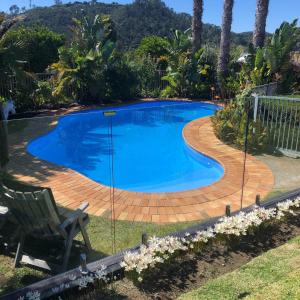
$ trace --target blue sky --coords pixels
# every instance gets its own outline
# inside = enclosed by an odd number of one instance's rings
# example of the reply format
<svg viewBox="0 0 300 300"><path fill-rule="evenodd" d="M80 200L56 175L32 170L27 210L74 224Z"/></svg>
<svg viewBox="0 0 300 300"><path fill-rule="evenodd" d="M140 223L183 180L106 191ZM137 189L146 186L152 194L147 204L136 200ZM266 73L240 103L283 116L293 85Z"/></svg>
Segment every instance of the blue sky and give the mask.
<svg viewBox="0 0 300 300"><path fill-rule="evenodd" d="M284 20L291 21L296 18L300 17L300 0L270 0L270 12L267 23L267 30L272 33ZM238 32L249 31L253 29L255 13L256 0L235 0L233 31ZM223 0L204 0L205 9L204 14L204 22L220 25L221 24ZM193 0L165 0L165 2L168 6L173 8L176 12L184 12L191 13ZM7 11L12 4L16 4L20 7L24 6L29 7L29 0L0 0L0 11ZM45 6L54 4L54 0L31 0L37 6ZM133 2L133 0L121 0L117 1L103 0L98 1L107 3L116 2L124 4ZM63 0L63 4L71 1L69 0Z"/></svg>

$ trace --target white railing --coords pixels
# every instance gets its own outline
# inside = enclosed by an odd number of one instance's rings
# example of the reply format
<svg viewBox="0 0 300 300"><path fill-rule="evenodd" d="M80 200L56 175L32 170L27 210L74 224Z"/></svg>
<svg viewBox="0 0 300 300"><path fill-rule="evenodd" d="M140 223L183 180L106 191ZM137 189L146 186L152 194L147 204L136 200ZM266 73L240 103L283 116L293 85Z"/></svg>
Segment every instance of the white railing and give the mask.
<svg viewBox="0 0 300 300"><path fill-rule="evenodd" d="M262 127L267 129L270 145L282 152L283 154L295 157L300 157L300 98L296 98L280 96L264 96L254 95L253 112L253 116L254 122L259 122Z"/></svg>

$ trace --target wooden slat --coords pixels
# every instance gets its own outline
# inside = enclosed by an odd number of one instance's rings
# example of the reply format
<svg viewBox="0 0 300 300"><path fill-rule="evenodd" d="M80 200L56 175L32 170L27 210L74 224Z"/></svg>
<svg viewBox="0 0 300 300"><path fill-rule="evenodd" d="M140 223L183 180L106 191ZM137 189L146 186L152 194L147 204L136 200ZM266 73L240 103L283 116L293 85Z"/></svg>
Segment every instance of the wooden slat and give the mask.
<svg viewBox="0 0 300 300"><path fill-rule="evenodd" d="M11 212L14 218L13 220L22 226L24 226L25 223L26 225L26 220L24 215L23 212L23 207L19 205L20 204L16 201L15 200L16 194L12 191L11 190L9 194L4 194L4 200L6 201L6 205Z"/></svg>
<svg viewBox="0 0 300 300"><path fill-rule="evenodd" d="M24 225L23 223L24 228L21 229L25 230L25 232L29 233L33 231L34 229L34 223L35 221L34 216L31 210L31 209L26 202L26 200L24 194L21 192L15 192L15 197L13 202L19 209L23 209L19 211L20 216L21 215L23 215Z"/></svg>
<svg viewBox="0 0 300 300"><path fill-rule="evenodd" d="M61 222L59 217L57 211L53 205L53 201L52 203L51 198L48 191L47 190L43 190L41 194L47 206L49 213L49 217L55 225L59 226Z"/></svg>
<svg viewBox="0 0 300 300"><path fill-rule="evenodd" d="M65 231L61 231L59 230L59 226L61 222L58 213L57 213L52 201L51 200L51 195L50 195L48 190L46 189L42 191L38 191L34 193L38 200L39 205L41 210L43 211L44 215L47 219L47 222L49 230L51 231L53 236L56 235L61 235L64 239L67 236Z"/></svg>
<svg viewBox="0 0 300 300"><path fill-rule="evenodd" d="M47 220L43 214L43 213L40 208L38 199L35 198L33 194L29 192L25 192L24 195L27 204L30 208L34 218L34 227L36 231L35 234L41 233L40 234L41 236L45 234L47 235L51 234L51 233L48 228L47 224Z"/></svg>

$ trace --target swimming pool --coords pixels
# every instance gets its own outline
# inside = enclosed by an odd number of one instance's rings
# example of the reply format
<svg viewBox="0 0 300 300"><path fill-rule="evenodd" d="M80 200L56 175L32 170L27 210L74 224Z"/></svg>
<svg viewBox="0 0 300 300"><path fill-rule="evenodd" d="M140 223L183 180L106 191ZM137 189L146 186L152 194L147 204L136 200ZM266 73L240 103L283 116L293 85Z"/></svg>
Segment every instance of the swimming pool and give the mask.
<svg viewBox="0 0 300 300"><path fill-rule="evenodd" d="M182 134L182 130L187 123L195 119L212 115L219 108L215 105L196 102L171 101L157 101L136 104L114 108L116 115L109 118L103 116L103 112L110 109L92 110L80 113L73 113L60 118L58 124L54 130L30 142L27 147L27 151L34 156L52 163L72 169L84 175L97 182L107 186L111 186L111 152L109 128L110 118L112 118L112 125L114 176L114 186L120 189L139 192L173 192L189 190L207 186L219 180L223 175L224 171L221 165L213 159L199 153L195 151L185 144Z"/></svg>

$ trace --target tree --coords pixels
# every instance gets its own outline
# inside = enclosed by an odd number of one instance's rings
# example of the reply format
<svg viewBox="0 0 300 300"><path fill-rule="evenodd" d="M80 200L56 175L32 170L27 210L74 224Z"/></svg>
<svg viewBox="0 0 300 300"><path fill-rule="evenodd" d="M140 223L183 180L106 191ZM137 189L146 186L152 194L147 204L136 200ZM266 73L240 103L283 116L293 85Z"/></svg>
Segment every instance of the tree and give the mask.
<svg viewBox="0 0 300 300"><path fill-rule="evenodd" d="M64 37L51 31L47 27L41 26L36 26L30 27L20 26L9 31L3 39L2 44L5 49L3 54L5 60L13 59L20 61L27 61L24 67L26 71L37 73L42 72L51 64L58 60L58 48L64 44Z"/></svg>
<svg viewBox="0 0 300 300"><path fill-rule="evenodd" d="M0 96L0 172L2 171L9 160L8 148L7 133L6 127L4 121L3 123L2 108L2 103L4 100L4 98ZM4 46L3 48L2 43L3 39L11 27L15 25L19 20L20 18L18 17L5 21L5 15L4 13L0 13L0 69L2 68L1 67L4 63L2 52L4 51Z"/></svg>
<svg viewBox="0 0 300 300"><path fill-rule="evenodd" d="M167 48L169 47L169 43L167 39L157 36L149 36L144 38L141 42L139 46L136 50L136 54L140 56L146 56L150 55L152 58L157 59L167 54Z"/></svg>
<svg viewBox="0 0 300 300"><path fill-rule="evenodd" d="M230 49L231 35L232 15L234 0L224 0L223 16L222 25L221 37L220 48L220 52L218 66L218 71L219 79L224 79L224 78L228 71L228 66L230 58Z"/></svg>
<svg viewBox="0 0 300 300"><path fill-rule="evenodd" d="M62 0L54 0L54 4L57 5L62 5Z"/></svg>
<svg viewBox="0 0 300 300"><path fill-rule="evenodd" d="M193 51L191 33L191 29L184 32L177 30L173 31L173 38L169 40L169 44L167 57L168 67L166 76L163 77L163 80L167 81L169 84L162 93L162 97L172 97L176 96L196 98L201 97L209 97L210 87L215 78L214 66L215 58L217 58L213 55L215 49L212 50L210 47L206 46L195 52Z"/></svg>
<svg viewBox="0 0 300 300"><path fill-rule="evenodd" d="M256 12L255 31L254 29L253 39L253 43L255 47L262 47L264 46L266 31L266 21L268 13L269 4L269 0L257 0Z"/></svg>
<svg viewBox="0 0 300 300"><path fill-rule="evenodd" d="M20 8L15 4L11 6L10 6L9 10L11 14L11 15L15 15L19 14L20 10Z"/></svg>
<svg viewBox="0 0 300 300"><path fill-rule="evenodd" d="M54 95L56 96L63 95L67 88L72 87L74 98L82 100L95 101L101 99L106 93L107 84L105 81L105 72L110 69L110 65L114 62L114 56L116 36L114 25L110 17L97 15L93 18L89 18L84 10L79 19L73 19L74 24L72 28L73 35L72 42L70 47L63 47L59 49L59 61L51 66L58 73Z"/></svg>
<svg viewBox="0 0 300 300"><path fill-rule="evenodd" d="M193 48L194 52L195 52L200 49L202 40L202 31L203 23L202 25L203 5L203 0L194 0L193 3L193 11L192 30Z"/></svg>
<svg viewBox="0 0 300 300"><path fill-rule="evenodd" d="M297 25L297 20L292 21L291 23L283 22L280 27L276 30L268 44L262 48L259 47L255 48L251 44L248 50L249 54L247 58L246 63L242 65L241 77L244 83L251 82L253 86L260 85L274 81L281 80L281 89L286 81L296 75L296 72L293 72L290 56L291 51L295 48L299 40L299 31Z"/></svg>
<svg viewBox="0 0 300 300"><path fill-rule="evenodd" d="M21 20L23 20L23 17L19 16L5 20L5 14L3 13L1 14L0 12L0 69L4 67L5 64L10 66L14 65L15 59L11 60L7 59L4 59L4 54L6 50L6 49L4 45L4 40L6 36L6 35L13 26ZM16 41L13 42L16 43Z"/></svg>

